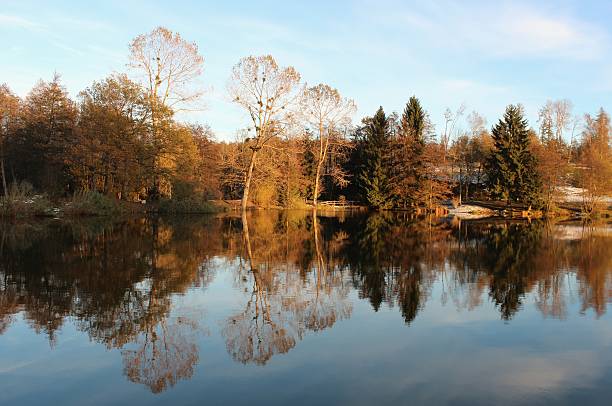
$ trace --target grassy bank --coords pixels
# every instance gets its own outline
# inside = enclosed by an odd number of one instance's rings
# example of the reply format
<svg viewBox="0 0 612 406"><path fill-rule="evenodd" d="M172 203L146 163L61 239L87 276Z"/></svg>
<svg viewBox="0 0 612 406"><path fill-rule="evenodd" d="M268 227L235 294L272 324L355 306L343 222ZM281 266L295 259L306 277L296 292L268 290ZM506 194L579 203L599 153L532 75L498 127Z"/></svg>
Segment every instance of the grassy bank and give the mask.
<svg viewBox="0 0 612 406"><path fill-rule="evenodd" d="M37 194L29 184L25 184L13 185L7 195L0 198L0 217L5 218L52 217L56 218L71 217L106 216L104 217L151 213L168 214L204 214L215 213L225 210L223 207L197 197L193 197L178 199L165 199L152 203L144 204L119 200L97 192L87 191L75 193L71 198L52 199L44 194Z"/></svg>

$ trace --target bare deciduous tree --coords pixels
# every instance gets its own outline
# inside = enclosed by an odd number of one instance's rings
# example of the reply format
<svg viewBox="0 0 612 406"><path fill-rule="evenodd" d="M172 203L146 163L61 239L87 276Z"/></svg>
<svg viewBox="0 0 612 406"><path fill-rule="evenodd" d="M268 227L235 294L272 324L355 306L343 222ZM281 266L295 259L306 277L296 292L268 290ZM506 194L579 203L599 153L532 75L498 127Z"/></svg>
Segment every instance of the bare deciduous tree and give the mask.
<svg viewBox="0 0 612 406"><path fill-rule="evenodd" d="M163 159L165 143L161 136L161 127L175 111L183 110L201 97L202 91L194 85L195 80L202 74L204 59L198 52L197 44L188 42L179 35L163 27L158 27L151 32L137 37L130 43L130 61L129 66L139 73L143 82L150 111L151 123L151 145L154 156L153 179L153 190L156 195L162 188L168 188L168 185L161 186L163 175Z"/></svg>
<svg viewBox="0 0 612 406"><path fill-rule="evenodd" d="M316 210L318 196L320 193L320 180L322 175L322 170L327 158L330 147L330 143L333 143L339 128L350 125L351 118L356 110L356 106L353 100L342 97L338 91L325 84L320 84L306 89L301 100L300 107L300 112L309 130L315 130L318 137L318 148L315 154L316 168L314 183L313 202L313 206ZM341 172L336 171L332 171L332 175L336 175L335 181L342 183L346 181Z"/></svg>
<svg viewBox="0 0 612 406"><path fill-rule="evenodd" d="M147 89L150 102L153 106L158 103L175 111L196 100L202 95L202 91L193 85L195 80L202 74L204 59L198 52L197 44L188 42L179 35L163 27L158 27L151 32L137 37L130 43L130 61L129 66L139 72L144 78L145 85Z"/></svg>
<svg viewBox="0 0 612 406"><path fill-rule="evenodd" d="M560 100L548 100L546 104L540 109L539 114L540 132L542 142L553 137L558 141L562 141L563 137L565 131L570 129L572 122L572 103L566 99Z"/></svg>
<svg viewBox="0 0 612 406"><path fill-rule="evenodd" d="M612 191L612 150L610 147L610 138L611 128L609 115L602 108L594 118L588 114L585 115L585 130L583 134L583 141L581 147L581 153L580 162L581 170L579 176L580 184L583 189L583 210L588 213L592 213L602 201L604 196Z"/></svg>
<svg viewBox="0 0 612 406"><path fill-rule="evenodd" d="M470 127L470 132L473 137L479 137L482 133L487 131L486 128L487 122L485 118L476 111L472 111L467 117L467 121Z"/></svg>
<svg viewBox="0 0 612 406"><path fill-rule="evenodd" d="M466 108L465 104L461 104L458 108L454 114L448 107L444 112L445 126L444 131L441 136L441 142L443 150L443 162L446 163L446 157L450 142L458 120L464 113Z"/></svg>
<svg viewBox="0 0 612 406"><path fill-rule="evenodd" d="M280 67L271 55L251 56L241 59L233 68L228 85L228 91L233 102L237 104L247 111L251 119L255 134L253 138L247 138L251 152L249 164L245 174L242 202L242 210L246 210L249 196L249 191L256 159L258 151L273 137L277 134L280 124L286 117L290 107L296 100L301 76L293 67Z"/></svg>

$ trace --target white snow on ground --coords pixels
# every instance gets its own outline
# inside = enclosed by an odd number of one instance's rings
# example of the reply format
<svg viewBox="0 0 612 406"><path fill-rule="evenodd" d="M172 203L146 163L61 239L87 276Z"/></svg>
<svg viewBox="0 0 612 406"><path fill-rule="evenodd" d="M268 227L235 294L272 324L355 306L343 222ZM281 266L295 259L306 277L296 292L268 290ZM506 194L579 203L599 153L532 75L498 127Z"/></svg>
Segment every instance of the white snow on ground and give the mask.
<svg viewBox="0 0 612 406"><path fill-rule="evenodd" d="M576 202L581 203L583 200L584 189L575 187L567 186L557 188L560 193L560 200L566 202ZM602 197L601 201L607 203L612 204L612 196L605 196L607 197Z"/></svg>
<svg viewBox="0 0 612 406"><path fill-rule="evenodd" d="M462 205L455 208L449 209L449 214L461 219L476 219L489 217L495 215L495 212L492 210L478 206L472 205Z"/></svg>

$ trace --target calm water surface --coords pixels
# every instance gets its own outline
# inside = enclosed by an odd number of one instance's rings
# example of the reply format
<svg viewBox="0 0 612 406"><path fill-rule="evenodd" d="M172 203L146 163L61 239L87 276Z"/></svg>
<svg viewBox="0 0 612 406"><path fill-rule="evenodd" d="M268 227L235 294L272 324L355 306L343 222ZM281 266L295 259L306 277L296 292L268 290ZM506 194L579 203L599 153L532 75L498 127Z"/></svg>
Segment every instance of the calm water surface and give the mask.
<svg viewBox="0 0 612 406"><path fill-rule="evenodd" d="M597 225L496 222L416 221L397 214L317 218L301 213L268 212L250 215L246 224L240 216L190 217L179 219L143 219L111 224L97 220L68 223L53 221L0 227L0 404L268 404L610 404L612 397L612 235L609 224Z"/></svg>

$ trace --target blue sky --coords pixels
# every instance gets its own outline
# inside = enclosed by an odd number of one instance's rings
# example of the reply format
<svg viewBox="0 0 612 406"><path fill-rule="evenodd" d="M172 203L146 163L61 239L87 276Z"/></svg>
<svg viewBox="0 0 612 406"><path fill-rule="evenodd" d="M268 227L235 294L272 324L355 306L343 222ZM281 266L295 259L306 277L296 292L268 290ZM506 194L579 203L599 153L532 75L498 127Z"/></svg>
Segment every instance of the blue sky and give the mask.
<svg viewBox="0 0 612 406"><path fill-rule="evenodd" d="M188 120L209 123L220 139L232 139L236 130L248 124L247 117L227 100L225 86L232 66L243 56L270 53L283 65L293 65L309 85L324 82L338 88L342 94L355 100L359 109L353 121L372 114L380 104L388 111L401 111L411 94L418 95L439 131L443 125L443 112L446 107L454 109L464 102L468 112L475 110L487 117L489 126L495 122L509 103L523 103L531 125L536 126L537 110L547 99L568 98L574 103L574 114L594 113L600 107L612 111L612 1L421 1L223 1L56 1L0 0L0 79L23 97L40 77L48 81L56 70L72 95L114 71L126 71L128 45L132 38L162 25L197 43L206 62L202 83L206 90L204 111L189 115Z"/></svg>

